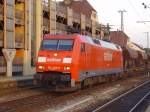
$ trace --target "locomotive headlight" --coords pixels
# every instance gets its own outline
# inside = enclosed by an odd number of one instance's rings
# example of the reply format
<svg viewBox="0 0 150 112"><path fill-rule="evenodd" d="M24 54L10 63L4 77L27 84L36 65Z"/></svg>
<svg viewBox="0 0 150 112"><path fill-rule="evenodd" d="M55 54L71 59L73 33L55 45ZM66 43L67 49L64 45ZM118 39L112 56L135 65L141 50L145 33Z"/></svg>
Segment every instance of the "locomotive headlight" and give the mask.
<svg viewBox="0 0 150 112"><path fill-rule="evenodd" d="M42 66L37 67L40 69L41 69L45 68Z"/></svg>
<svg viewBox="0 0 150 112"><path fill-rule="evenodd" d="M67 70L70 70L70 67L66 67Z"/></svg>
<svg viewBox="0 0 150 112"><path fill-rule="evenodd" d="M67 58L63 58L63 63L67 63L68 64L72 63L72 58L68 58L70 57Z"/></svg>
<svg viewBox="0 0 150 112"><path fill-rule="evenodd" d="M38 62L46 62L46 57L38 57Z"/></svg>
<svg viewBox="0 0 150 112"><path fill-rule="evenodd" d="M66 66L65 65L64 70L70 70L70 67Z"/></svg>

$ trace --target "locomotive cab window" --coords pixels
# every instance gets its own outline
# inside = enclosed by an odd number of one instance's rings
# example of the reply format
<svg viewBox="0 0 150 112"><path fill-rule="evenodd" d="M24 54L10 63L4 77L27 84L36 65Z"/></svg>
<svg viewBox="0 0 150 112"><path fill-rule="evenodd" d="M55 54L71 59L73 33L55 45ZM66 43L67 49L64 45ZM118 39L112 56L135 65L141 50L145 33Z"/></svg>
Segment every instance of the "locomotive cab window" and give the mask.
<svg viewBox="0 0 150 112"><path fill-rule="evenodd" d="M80 50L81 52L85 52L85 44L83 43L82 42Z"/></svg>
<svg viewBox="0 0 150 112"><path fill-rule="evenodd" d="M41 48L43 50L51 50L66 51L70 51L74 48L73 47L74 40L70 39L45 39L47 40L43 40Z"/></svg>
<svg viewBox="0 0 150 112"><path fill-rule="evenodd" d="M73 48L73 40L59 40L58 46L58 50L62 50L71 51Z"/></svg>
<svg viewBox="0 0 150 112"><path fill-rule="evenodd" d="M51 40L43 40L42 44L42 48L40 49L45 50L56 50L57 48L58 40L53 40L55 39Z"/></svg>

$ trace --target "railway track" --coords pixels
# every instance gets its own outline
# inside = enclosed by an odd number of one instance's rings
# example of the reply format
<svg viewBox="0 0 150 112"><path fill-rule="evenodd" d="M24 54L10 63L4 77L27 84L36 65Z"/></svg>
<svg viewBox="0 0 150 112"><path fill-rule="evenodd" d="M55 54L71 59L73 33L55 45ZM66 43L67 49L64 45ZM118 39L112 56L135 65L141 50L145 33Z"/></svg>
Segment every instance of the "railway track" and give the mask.
<svg viewBox="0 0 150 112"><path fill-rule="evenodd" d="M149 106L150 96L150 92L146 94L134 107L135 108L131 108L133 109L129 112L145 112L146 108Z"/></svg>
<svg viewBox="0 0 150 112"><path fill-rule="evenodd" d="M37 107L41 105L44 105L45 102L49 102L54 99L68 94L70 93L58 93L52 92L52 89L48 87L37 86L31 85L33 86L26 87L19 89L18 89L12 93L10 93L10 96L12 97L7 96L7 95L2 98L0 96L0 112L31 112L26 109L32 110L31 109L33 105L34 106L36 105ZM22 95L15 95L19 93L20 93L20 91ZM14 93L14 97L13 95ZM35 112L37 112L36 110ZM30 106L30 109L29 108Z"/></svg>
<svg viewBox="0 0 150 112"><path fill-rule="evenodd" d="M11 100L5 101L0 103L0 112L26 112L26 109L30 107L31 108L33 107L31 106L38 105L46 103L44 102L49 102L51 100L64 95L66 94L58 94L50 92L48 93L46 93L35 95L30 96L21 98L18 99L18 98Z"/></svg>
<svg viewBox="0 0 150 112"><path fill-rule="evenodd" d="M110 101L106 103L105 104L91 110L89 111L96 112L145 112L143 111L147 106L143 104L146 104L147 99L150 99L150 81L148 81L130 90L125 93L122 94L114 99L113 99ZM144 106L145 106L145 107L142 107Z"/></svg>
<svg viewBox="0 0 150 112"><path fill-rule="evenodd" d="M36 96L45 95L46 93L47 92L47 93L50 92L47 88L47 90L46 89L44 90L43 88L36 86L32 86L32 87L17 89L19 90L11 91L9 94L3 95L0 97L0 104L3 103L13 101L20 99L27 98L32 96Z"/></svg>
<svg viewBox="0 0 150 112"><path fill-rule="evenodd" d="M65 93L54 93L49 91L49 92L42 93L25 97L13 99L11 100L7 100L3 102L0 102L0 112L40 112L39 108L40 109L45 110L47 108L53 108L53 105L58 105L62 102L63 102L67 101L68 97L70 99L71 97L71 99L76 95L72 94L68 93L69 94ZM77 96L80 96L84 94L84 91L80 91L74 94L77 94ZM31 92L33 89L33 91L37 90L33 87L31 87ZM23 91L26 91L26 89L21 92L24 93ZM39 87L38 90L40 89ZM45 89L44 91L46 91ZM117 110L116 112L118 112Z"/></svg>

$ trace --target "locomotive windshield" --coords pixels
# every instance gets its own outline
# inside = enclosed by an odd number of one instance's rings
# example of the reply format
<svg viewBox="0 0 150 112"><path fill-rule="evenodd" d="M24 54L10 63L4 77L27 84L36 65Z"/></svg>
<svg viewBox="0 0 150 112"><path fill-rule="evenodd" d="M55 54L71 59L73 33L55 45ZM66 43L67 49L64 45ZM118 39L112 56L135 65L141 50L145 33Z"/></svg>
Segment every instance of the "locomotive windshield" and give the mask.
<svg viewBox="0 0 150 112"><path fill-rule="evenodd" d="M43 40L41 48L43 50L51 50L66 51L70 51L74 48L73 47L74 40L70 39L45 39L47 40Z"/></svg>

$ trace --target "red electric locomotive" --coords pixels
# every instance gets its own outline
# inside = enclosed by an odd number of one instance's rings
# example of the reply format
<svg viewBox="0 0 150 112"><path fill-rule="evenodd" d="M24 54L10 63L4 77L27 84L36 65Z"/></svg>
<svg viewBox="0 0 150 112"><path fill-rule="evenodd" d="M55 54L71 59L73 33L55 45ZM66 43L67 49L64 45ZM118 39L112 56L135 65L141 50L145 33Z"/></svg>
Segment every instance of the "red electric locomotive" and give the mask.
<svg viewBox="0 0 150 112"><path fill-rule="evenodd" d="M41 47L39 51L36 67L37 75L36 73L35 78L38 82L43 83L45 83L53 85L65 85L71 87L80 88L82 84L83 85L87 85L91 83L91 79L95 81L100 82L101 76L107 76L113 74L117 74L123 72L123 66L122 51L121 47L112 43L96 39L93 39L87 36L77 35L45 35L42 42Z"/></svg>

